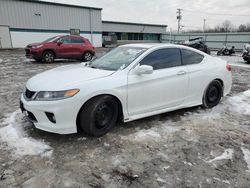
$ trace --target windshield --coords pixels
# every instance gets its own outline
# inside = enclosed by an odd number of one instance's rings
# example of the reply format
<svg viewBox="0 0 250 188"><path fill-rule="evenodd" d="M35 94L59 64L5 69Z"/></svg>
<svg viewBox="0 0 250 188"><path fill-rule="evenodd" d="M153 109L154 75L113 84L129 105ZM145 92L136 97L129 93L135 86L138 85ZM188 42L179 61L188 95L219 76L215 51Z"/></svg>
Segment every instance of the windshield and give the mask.
<svg viewBox="0 0 250 188"><path fill-rule="evenodd" d="M98 59L96 59L90 63L90 67L99 69L110 70L115 71L121 68L122 69L126 68L129 64L130 64L140 55L146 50L145 48L127 47L123 47L118 47L114 49Z"/></svg>
<svg viewBox="0 0 250 188"><path fill-rule="evenodd" d="M42 42L53 42L59 38L59 36L54 36L56 37L52 37Z"/></svg>

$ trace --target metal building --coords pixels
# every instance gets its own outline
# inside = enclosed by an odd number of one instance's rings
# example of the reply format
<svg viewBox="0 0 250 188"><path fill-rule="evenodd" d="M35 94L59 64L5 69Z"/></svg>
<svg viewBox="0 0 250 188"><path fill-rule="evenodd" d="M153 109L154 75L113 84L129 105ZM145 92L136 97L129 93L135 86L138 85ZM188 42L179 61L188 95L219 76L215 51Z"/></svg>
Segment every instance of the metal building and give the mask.
<svg viewBox="0 0 250 188"><path fill-rule="evenodd" d="M119 22L107 21L102 21L103 36L113 35L117 36L118 43L122 44L123 43L130 43L137 42L135 43L142 42L159 42L161 39L161 35L166 33L167 27L167 25L146 24L138 23Z"/></svg>
<svg viewBox="0 0 250 188"><path fill-rule="evenodd" d="M85 37L89 39L95 46L102 46L102 35L101 8L87 7L56 3L38 1L26 0L0 0L0 25L2 29L5 26L9 31L10 37L12 41L12 47L23 47L27 45L27 43L40 42L46 39L56 35L60 35L69 34L70 29L80 29L80 34Z"/></svg>
<svg viewBox="0 0 250 188"><path fill-rule="evenodd" d="M159 42L162 34L166 33L167 25L142 24L136 23L102 21L102 9L100 8L65 4L48 2L31 0L0 0L0 48L22 48L31 43L40 42L57 35L65 35L70 34L70 30L79 32L83 36L89 39L95 47L102 47L102 36L108 36L112 35L117 37L118 43L145 42Z"/></svg>

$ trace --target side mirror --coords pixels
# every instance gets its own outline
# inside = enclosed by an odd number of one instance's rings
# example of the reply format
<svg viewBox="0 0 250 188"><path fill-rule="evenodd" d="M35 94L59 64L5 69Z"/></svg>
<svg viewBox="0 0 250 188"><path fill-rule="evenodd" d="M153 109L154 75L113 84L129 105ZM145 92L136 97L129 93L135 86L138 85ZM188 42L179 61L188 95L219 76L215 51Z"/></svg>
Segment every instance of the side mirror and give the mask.
<svg viewBox="0 0 250 188"><path fill-rule="evenodd" d="M137 67L135 71L136 73L136 74L140 75L145 74L152 74L153 72L153 67L148 65L142 65L138 67Z"/></svg>

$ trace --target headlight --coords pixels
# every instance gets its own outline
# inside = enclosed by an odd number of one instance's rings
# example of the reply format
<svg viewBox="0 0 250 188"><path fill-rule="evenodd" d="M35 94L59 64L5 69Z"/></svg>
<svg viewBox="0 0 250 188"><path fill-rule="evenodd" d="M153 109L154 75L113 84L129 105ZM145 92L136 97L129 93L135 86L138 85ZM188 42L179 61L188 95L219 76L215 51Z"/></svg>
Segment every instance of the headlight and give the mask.
<svg viewBox="0 0 250 188"><path fill-rule="evenodd" d="M42 45L38 45L36 46L32 46L33 49L40 48L44 46Z"/></svg>
<svg viewBox="0 0 250 188"><path fill-rule="evenodd" d="M72 97L77 94L80 90L78 89L71 89L73 90L59 91L42 91L38 92L35 98L35 100L45 101L58 100L64 99Z"/></svg>

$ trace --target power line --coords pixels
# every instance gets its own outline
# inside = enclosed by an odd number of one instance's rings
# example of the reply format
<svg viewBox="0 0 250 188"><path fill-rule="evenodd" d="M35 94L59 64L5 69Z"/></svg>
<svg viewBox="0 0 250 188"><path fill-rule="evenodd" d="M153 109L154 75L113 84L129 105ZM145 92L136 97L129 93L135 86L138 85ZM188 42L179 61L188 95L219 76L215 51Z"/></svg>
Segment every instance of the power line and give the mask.
<svg viewBox="0 0 250 188"><path fill-rule="evenodd" d="M181 9L187 11L187 12L191 12L195 14L204 14L211 15L226 16L235 16L246 17L250 17L250 15L244 14L230 14L216 13L201 11L194 11L185 9Z"/></svg>

